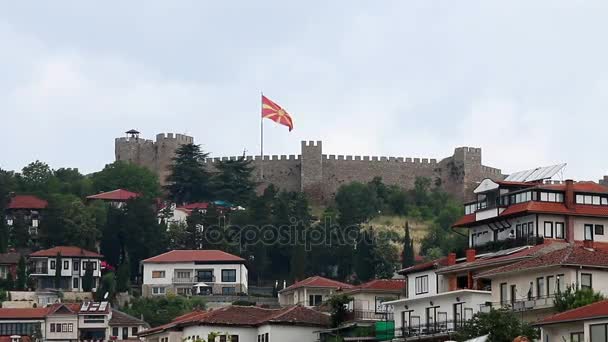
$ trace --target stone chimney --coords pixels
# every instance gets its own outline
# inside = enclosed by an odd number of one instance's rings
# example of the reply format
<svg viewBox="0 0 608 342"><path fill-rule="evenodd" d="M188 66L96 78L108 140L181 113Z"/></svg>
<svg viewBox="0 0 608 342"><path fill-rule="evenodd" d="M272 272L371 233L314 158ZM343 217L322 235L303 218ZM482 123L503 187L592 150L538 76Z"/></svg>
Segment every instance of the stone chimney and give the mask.
<svg viewBox="0 0 608 342"><path fill-rule="evenodd" d="M466 262L474 262L476 258L476 250L474 249L467 249L466 252Z"/></svg>
<svg viewBox="0 0 608 342"><path fill-rule="evenodd" d="M574 207L575 200L574 196L573 184L573 180L569 179L565 181L565 195L564 193L565 204L566 208L570 209Z"/></svg>
<svg viewBox="0 0 608 342"><path fill-rule="evenodd" d="M452 252L448 254L447 259L447 266L451 266L456 264L456 253Z"/></svg>
<svg viewBox="0 0 608 342"><path fill-rule="evenodd" d="M569 179L565 181L565 190L564 197L565 205L567 209L573 209L575 204L574 184L573 180ZM573 243L574 241L574 220L572 216L568 215L566 217L566 232L565 237L568 242Z"/></svg>

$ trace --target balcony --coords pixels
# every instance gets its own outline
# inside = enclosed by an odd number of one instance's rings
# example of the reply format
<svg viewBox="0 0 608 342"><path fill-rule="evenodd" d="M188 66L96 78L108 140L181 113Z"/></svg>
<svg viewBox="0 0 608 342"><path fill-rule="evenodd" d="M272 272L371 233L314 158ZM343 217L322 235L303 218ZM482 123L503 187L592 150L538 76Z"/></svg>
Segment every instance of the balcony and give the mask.
<svg viewBox="0 0 608 342"><path fill-rule="evenodd" d="M417 324L409 326L396 329L395 334L395 338L405 339L414 338L417 340L423 337L428 337L433 336L437 337L442 336L449 336L457 331L463 324L463 322L456 322L452 320L447 320L445 321L438 321L433 323L425 324Z"/></svg>
<svg viewBox="0 0 608 342"><path fill-rule="evenodd" d="M356 321L392 321L394 316L393 312L380 312L360 310L351 310L347 312L346 319L347 322Z"/></svg>
<svg viewBox="0 0 608 342"><path fill-rule="evenodd" d="M31 265L28 270L29 274L32 275L48 275L48 266L46 265L40 266L42 265Z"/></svg>
<svg viewBox="0 0 608 342"><path fill-rule="evenodd" d="M546 297L539 297L511 302L495 302L483 304L480 307L480 312L484 312L486 313L493 309L507 308L517 312L552 308L554 305L554 296L548 296Z"/></svg>
<svg viewBox="0 0 608 342"><path fill-rule="evenodd" d="M204 279L205 278L191 277L186 277L188 278L180 277L173 277L172 279L172 283L175 284L194 284L203 282L204 283L210 285L214 283L215 283L215 277Z"/></svg>

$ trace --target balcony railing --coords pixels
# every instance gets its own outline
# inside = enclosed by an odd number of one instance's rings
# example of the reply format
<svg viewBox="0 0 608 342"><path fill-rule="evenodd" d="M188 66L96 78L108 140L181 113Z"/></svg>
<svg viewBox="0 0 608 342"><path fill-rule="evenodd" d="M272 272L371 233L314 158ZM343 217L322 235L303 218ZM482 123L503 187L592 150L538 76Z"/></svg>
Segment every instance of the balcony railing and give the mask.
<svg viewBox="0 0 608 342"><path fill-rule="evenodd" d="M31 266L29 269L29 273L32 274L48 274L48 266Z"/></svg>
<svg viewBox="0 0 608 342"><path fill-rule="evenodd" d="M454 322L452 319L447 321L437 322L426 324L422 324L403 327L396 329L395 334L395 338L402 338L419 337L431 335L448 335L455 332L458 328L462 326L463 322Z"/></svg>
<svg viewBox="0 0 608 342"><path fill-rule="evenodd" d="M215 283L215 277L206 280L201 278L195 277L190 277L186 278L182 277L173 277L171 281L175 284L194 284L202 282L206 284L211 284Z"/></svg>
<svg viewBox="0 0 608 342"><path fill-rule="evenodd" d="M392 321L394 316L393 312L379 312L360 310L351 310L347 312L346 321Z"/></svg>
<svg viewBox="0 0 608 342"><path fill-rule="evenodd" d="M510 302L496 302L481 304L480 309L481 312L488 312L492 309L497 309L504 308L519 312L524 311L534 310L541 309L550 308L554 306L554 296L548 296L544 297L538 297Z"/></svg>

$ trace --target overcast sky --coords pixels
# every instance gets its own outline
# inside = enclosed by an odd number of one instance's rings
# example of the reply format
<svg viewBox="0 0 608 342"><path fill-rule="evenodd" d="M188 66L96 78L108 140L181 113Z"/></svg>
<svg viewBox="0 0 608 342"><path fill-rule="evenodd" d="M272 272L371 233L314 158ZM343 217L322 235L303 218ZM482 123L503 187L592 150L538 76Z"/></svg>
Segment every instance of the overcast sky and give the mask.
<svg viewBox="0 0 608 342"><path fill-rule="evenodd" d="M37 158L54 167L78 167L84 172L96 171L114 160L114 139L133 127L149 139L161 132L187 133L214 156L259 153L260 90L291 113L295 126L292 132L267 120L265 124L265 152L269 154L299 154L301 140L323 140L324 153L339 154L443 158L451 155L455 146L482 147L484 164L509 172L566 161L566 177L595 180L608 173L607 147L608 107L608 48L606 44L608 1L428 1L147 1L4 1L0 7L0 110L2 126L0 168L18 170Z"/></svg>

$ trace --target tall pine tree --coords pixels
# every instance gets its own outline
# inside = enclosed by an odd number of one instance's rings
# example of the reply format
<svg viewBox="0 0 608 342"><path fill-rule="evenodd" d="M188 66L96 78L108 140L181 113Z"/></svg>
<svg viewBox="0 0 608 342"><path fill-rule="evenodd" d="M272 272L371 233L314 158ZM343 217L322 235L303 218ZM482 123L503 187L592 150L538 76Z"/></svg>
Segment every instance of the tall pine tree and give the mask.
<svg viewBox="0 0 608 342"><path fill-rule="evenodd" d="M235 160L221 161L216 164L217 172L213 178L213 185L215 196L217 199L244 206L253 197L256 184L252 179L253 166L251 166L252 160L247 160L243 157Z"/></svg>
<svg viewBox="0 0 608 342"><path fill-rule="evenodd" d="M176 150L171 169L171 173L167 179L168 184L166 187L170 197L174 202L179 204L196 202L210 200L214 197L211 190L211 176L205 166L205 158L209 155L201 150L200 145L188 144L183 144Z"/></svg>

